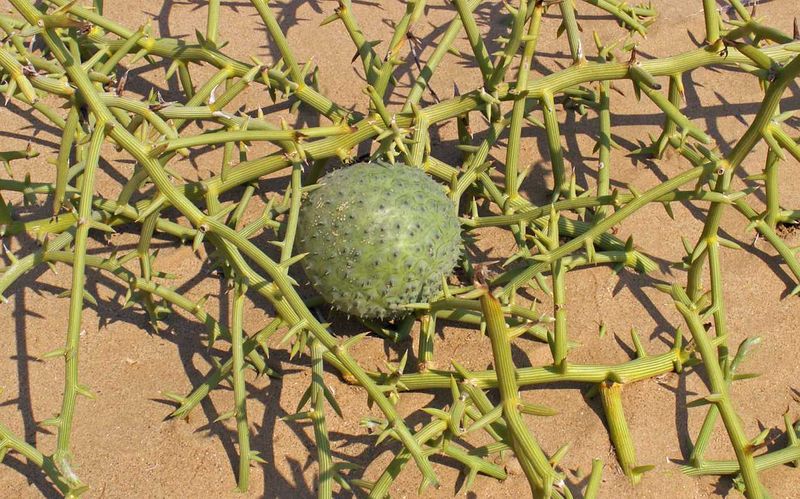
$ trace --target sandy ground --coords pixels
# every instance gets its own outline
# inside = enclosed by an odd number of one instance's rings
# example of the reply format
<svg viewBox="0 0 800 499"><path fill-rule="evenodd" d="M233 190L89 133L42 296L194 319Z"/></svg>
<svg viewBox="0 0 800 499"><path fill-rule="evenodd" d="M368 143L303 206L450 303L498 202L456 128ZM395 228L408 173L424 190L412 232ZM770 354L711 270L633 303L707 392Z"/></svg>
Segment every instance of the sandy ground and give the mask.
<svg viewBox="0 0 800 499"><path fill-rule="evenodd" d="M208 372L212 353L204 347L204 326L176 314L155 334L139 309L121 310L122 286L97 272L89 272L89 288L100 304L85 313L79 377L97 393L96 401L79 400L73 438L77 474L92 487L86 497L235 497L236 434L231 423L209 423L232 406L232 391L220 388L186 420L165 419L173 407L160 392L186 393ZM606 461L601 497L680 497L738 496L728 480L682 476L677 466L685 462L705 411L685 408L687 401L707 392L697 371L670 374L626 387L623 401L640 463L656 466L633 488L618 468L603 422L599 399L585 399L586 386L568 383L524 390L524 398L559 409L557 417L527 419L547 453L571 444L562 465L574 494L579 495L594 457ZM799 409L791 397L800 377L797 298L784 299L794 284L768 244L754 240L741 218L729 211L722 221L725 235L743 245L746 251L722 250L731 345L751 335L764 338L743 370L762 373L761 377L734 385L734 399L749 436L767 427L778 436L787 406L795 418ZM39 267L8 291L9 303L0 307L0 384L3 388L0 420L48 454L55 448L55 434L37 429L36 422L56 414L61 400L63 363L37 361L35 356L62 345L67 319L68 299L56 297L69 284L70 268L58 265L58 275ZM629 330L638 330L649 353L664 352L673 327L682 323L670 299L650 286L652 280L626 271L617 277L606 267L569 273L567 308L571 338L584 346L572 353L575 362L620 362L630 358ZM313 496L316 469L311 427L277 420L292 412L309 382L309 370L298 368L283 351L275 351L269 363L285 371L282 381L250 378L252 444L269 463L252 469L250 497ZM277 2L280 22L300 60L312 58L319 65L323 92L342 105L365 109L360 68L349 63L353 50L341 24L318 25L333 10L335 2ZM711 134L723 152L738 138L757 109L760 91L754 79L737 73L701 70L686 76L686 114ZM675 222L657 205L642 210L619 229L622 239L634 233L637 246L663 263L663 277L685 283L685 274L666 265L683 257L680 235L694 241L701 230L704 206L675 206ZM345 412L345 418L328 417L334 455L365 466L364 476L374 479L391 458L395 445L379 445L359 425L359 419L370 414L363 392L328 373L329 382ZM158 33L192 39L195 28L204 31L205 11L200 2L128 2L106 1L106 14L132 28L151 18ZM690 33L703 33L701 2L655 1L660 17L639 46L642 57L663 56L695 47ZM28 168L34 179L52 179L52 168L46 160L55 157L58 137L31 112L11 105L0 111L0 150L19 149L30 139L42 155L16 168ZM225 52L243 58L254 53L266 61L274 60L272 48L248 1L224 1L220 39L231 41ZM180 289L196 299L210 292L209 310L214 310L225 291L190 250L170 240L158 240L162 250L156 267L181 275ZM619 85L627 96L613 95L615 139L629 150L659 127L662 117L649 102L637 103L628 83ZM435 358L441 367L456 359L474 370L491 364L490 344L477 331L441 324ZM593 116L580 117L560 111L568 156L582 183L592 182L592 148L598 120ZM671 156L655 163L637 163L618 150L613 157L613 180L644 189L687 168L685 162ZM11 454L0 468L0 497L52 497L56 493L38 470ZM543 186L550 184L542 130L530 127L524 131L523 163L535 165L523 193L537 203L543 199ZM406 6L400 2L357 2L353 8L368 39L385 39ZM463 92L477 87L479 75L471 63L449 56L431 84L439 97L450 98L455 83ZM539 75L569 64L565 38L555 39L557 20L551 15L545 20L535 69ZM451 6L436 0L413 32L424 45L423 60L453 15ZM479 476L469 497L526 497L530 489L521 474L502 482ZM797 469L779 466L760 475L774 498L796 497L800 482ZM413 345L386 346L378 339L368 339L354 352L366 368L380 367L384 358L396 360ZM795 0L773 0L758 8L766 23L791 33L791 19L800 11ZM623 36L618 27L591 7L580 5L585 45L594 29L607 41ZM133 167L108 148L100 190L111 195ZM413 427L428 418L419 409L429 403L441 406L447 401L431 392L404 396L399 408ZM131 72L130 91L147 92L152 81L168 97L175 88L163 84L163 67L138 66ZM453 497L465 479L448 460L434 458L443 487L425 493L430 497ZM508 18L497 1L478 8L481 30L493 38L504 31ZM514 242L499 231L482 231L478 244L489 259L507 257ZM783 205L800 207L797 162L787 161L781 169ZM522 340L514 356L519 365L542 365L551 361L546 346ZM218 166L218 153L213 152L176 165L189 176L206 176ZM433 145L439 158L453 159L454 125L439 127ZM251 91L243 104L264 107L272 121L289 114L285 105L272 106L265 92ZM420 477L410 466L394 484L395 497L415 496ZM262 301L249 304L245 327L256 331L270 313ZM708 453L711 458L733 457L720 425ZM761 172L766 147L761 144L743 166L748 174ZM783 110L800 107L800 90L792 84L782 105ZM113 244L131 249L136 235L123 233L114 237ZM36 245L25 239L8 241L23 256ZM401 70L401 84L407 84L417 70L409 63ZM504 151L496 150L491 159L502 166ZM468 54L468 42L460 37L455 46ZM606 323L609 335L597 335L599 323ZM800 238L790 231L786 236L796 245ZM341 331L356 330L352 325L337 324ZM212 72L202 67L194 80ZM771 447L786 445L782 436Z"/></svg>

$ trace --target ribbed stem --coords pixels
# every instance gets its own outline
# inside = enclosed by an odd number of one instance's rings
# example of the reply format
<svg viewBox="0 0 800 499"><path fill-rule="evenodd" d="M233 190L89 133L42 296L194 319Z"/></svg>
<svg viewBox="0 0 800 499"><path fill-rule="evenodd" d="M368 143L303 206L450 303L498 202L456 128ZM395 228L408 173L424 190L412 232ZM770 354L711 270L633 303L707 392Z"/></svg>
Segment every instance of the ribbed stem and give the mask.
<svg viewBox="0 0 800 499"><path fill-rule="evenodd" d="M475 58L475 60L482 74L484 82L487 82L491 76L493 69L488 53L482 39L476 22L472 14L472 10L468 5L466 0L454 0L453 2L462 23Z"/></svg>
<svg viewBox="0 0 800 499"><path fill-rule="evenodd" d="M574 63L579 63L583 61L584 57L581 39L575 11L574 0L562 0L559 4L562 17L562 25L567 35L570 52Z"/></svg>
<svg viewBox="0 0 800 499"><path fill-rule="evenodd" d="M533 495L550 496L554 482L561 479L550 466L547 458L534 438L529 432L521 417L519 392L517 382L517 369L511 357L511 344L500 303L487 290L481 297L481 304L487 324L486 329L492 345L492 351L501 401L503 416L507 424L514 451L524 470Z"/></svg>
<svg viewBox="0 0 800 499"><path fill-rule="evenodd" d="M88 235L92 220L91 215L92 198L94 191L95 175L100 156L100 149L106 134L104 121L97 121L92 134L87 153L83 179L74 246L75 261L73 267L66 343L64 349L64 356L66 361L64 393L60 412L58 418L58 426L57 449L54 455L56 466L67 476L74 476L72 470L70 444L74 412L78 394L89 394L88 389L80 384L78 378L79 345L81 333L85 283L85 263ZM80 485L79 480L70 480L73 485Z"/></svg>
<svg viewBox="0 0 800 499"><path fill-rule="evenodd" d="M332 488L335 471L326 424L324 403L325 399L324 392L325 388L323 358L324 349L317 340L311 342L311 361L312 384L311 391L312 419L314 430L319 472L317 498L326 499L332 497Z"/></svg>
<svg viewBox="0 0 800 499"><path fill-rule="evenodd" d="M717 4L715 0L703 0L703 8L706 32L706 42L710 45L715 43L719 39L720 21Z"/></svg>
<svg viewBox="0 0 800 499"><path fill-rule="evenodd" d="M462 27L460 16L456 16L450 24L441 39L413 84L402 110L404 112L410 112L412 104L418 104L430 80L439 64L449 50L459 33ZM481 0L468 0L466 9L471 13L481 2Z"/></svg>
<svg viewBox="0 0 800 499"><path fill-rule="evenodd" d="M635 484L641 480L641 473L635 472L636 464L635 450L625 416L621 397L623 385L618 383L610 382L599 383L601 401L605 412L610 438L615 450L620 465L625 475Z"/></svg>
<svg viewBox="0 0 800 499"><path fill-rule="evenodd" d="M72 107L68 113L59 148L59 152L56 161L56 174L55 191L53 199L53 208L52 213L55 218L60 212L64 201L67 188L70 158L74 142L80 131L78 121L79 116L77 107Z"/></svg>
<svg viewBox="0 0 800 499"><path fill-rule="evenodd" d="M546 90L542 93L541 102L549 154L553 177L553 189L552 200L556 202L567 187L567 182L566 173L561 142L560 128L555 108L555 104L552 91Z"/></svg>
<svg viewBox="0 0 800 499"><path fill-rule="evenodd" d="M756 471L753 455L753 449L745 435L739 418L735 411L728 390L728 386L719 363L717 353L709 338L696 311L684 304L681 296L677 291L672 295L676 297L676 306L685 319L704 364L708 378L708 383L713 402L718 409L735 452L746 487L746 493L749 498L763 498L764 494Z"/></svg>
<svg viewBox="0 0 800 499"><path fill-rule="evenodd" d="M539 35L539 31L544 8L543 3L537 1L530 19L523 52L519 67L515 89L516 94L512 112L506 157L505 184L505 193L510 198L517 197L519 186L518 175L522 129L527 99L525 90Z"/></svg>
<svg viewBox="0 0 800 499"><path fill-rule="evenodd" d="M213 43L217 43L217 37L219 24L220 4L220 0L209 0L207 10L207 20L206 39Z"/></svg>
<svg viewBox="0 0 800 499"><path fill-rule="evenodd" d="M584 494L584 499L596 499L602 479L603 463L600 459L593 459L592 464L592 470Z"/></svg>
<svg viewBox="0 0 800 499"><path fill-rule="evenodd" d="M232 381L234 393L234 416L236 421L239 449L239 459L237 489L241 492L246 492L249 487L249 473L251 461L251 456L247 410L247 394L245 378L245 362L243 326L245 295L247 288L245 284L239 282L234 289L233 302L231 320Z"/></svg>
<svg viewBox="0 0 800 499"><path fill-rule="evenodd" d="M766 164L764 169L765 179L766 211L765 221L770 228L775 229L777 224L780 213L780 197L778 172L779 168L779 157L771 148L767 154Z"/></svg>
<svg viewBox="0 0 800 499"><path fill-rule="evenodd" d="M598 140L597 193L598 198L602 196L607 196L610 192L611 154L612 143L611 132L610 94L610 83L606 81L600 83L599 88L599 104L598 108L599 128ZM599 206L595 211L594 221L600 221L606 214L606 210L604 206Z"/></svg>

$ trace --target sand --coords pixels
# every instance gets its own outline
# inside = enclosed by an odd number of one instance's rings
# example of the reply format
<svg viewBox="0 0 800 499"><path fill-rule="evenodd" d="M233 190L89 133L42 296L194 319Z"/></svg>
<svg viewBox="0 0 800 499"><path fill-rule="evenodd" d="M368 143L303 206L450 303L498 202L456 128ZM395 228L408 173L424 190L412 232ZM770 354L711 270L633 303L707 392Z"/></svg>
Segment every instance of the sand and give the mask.
<svg viewBox="0 0 800 499"><path fill-rule="evenodd" d="M232 391L225 387L216 391L185 420L166 419L174 406L161 392L187 393L210 370L210 356L225 356L226 345L207 350L203 325L174 313L157 333L139 308L121 310L124 288L106 276L90 270L87 286L100 303L85 312L79 377L97 394L97 400L78 400L73 437L75 472L92 487L85 497L235 497L236 437L232 422L211 422L232 407ZM738 496L729 479L686 477L678 468L685 463L706 410L686 407L686 402L707 393L700 370L668 374L625 387L623 400L639 462L656 466L633 488L617 466L604 424L599 398L586 399L587 386L569 383L523 390L524 399L557 408L557 417L525 419L547 453L571 445L561 464L574 495L579 496L594 457L605 460L601 497L693 497ZM744 246L744 251L722 250L731 346L752 335L764 338L742 369L763 375L734 385L733 397L748 436L766 428L780 436L784 411L796 418L800 374L797 299L785 297L795 284L770 247L745 230L746 223L729 209L722 223L724 234ZM58 264L56 274L41 266L8 290L9 303L0 307L0 421L48 454L55 448L55 435L35 423L57 413L64 381L61 361L38 362L36 356L63 344L69 299L56 296L69 286L70 268ZM638 331L649 353L666 351L673 328L683 322L668 297L650 286L652 279L626 271L617 276L605 267L569 273L567 311L571 338L583 345L572 353L574 362L601 363L626 361L631 356L630 330ZM268 362L285 373L282 380L249 377L252 445L268 462L253 468L248 497L309 497L315 494L316 470L312 428L278 419L292 413L309 382L308 359L290 360L285 350L274 350ZM360 67L350 63L353 51L342 24L318 25L335 8L335 2L277 2L278 18L301 62L311 57L320 68L321 91L343 106L365 109ZM754 116L761 93L754 78L737 73L699 70L687 76L686 115L711 134L725 153ZM674 221L657 205L646 207L620 227L621 239L633 233L637 247L663 262L659 277L685 283L685 274L666 265L683 257L680 235L694 241L701 230L705 207L676 204ZM358 421L377 411L368 409L364 392L326 373L346 417L328 416L334 457L366 466L363 475L375 479L398 447L388 442L377 446ZM657 1L658 20L638 46L642 57L664 56L693 48L704 28L700 2ZM128 2L106 1L106 15L133 28L151 18L157 33L194 39L194 29L205 30L205 10L200 2ZM0 150L21 149L30 139L41 156L15 167L38 180L50 180L59 137L28 110L11 105L0 111ZM220 295L227 300L226 290L189 249L163 238L157 268L180 275L174 284L196 300L209 293L208 309L217 314ZM220 39L231 41L225 52L241 58L253 54L272 62L274 50L248 1L223 2ZM661 114L649 101L637 102L627 82L612 103L615 139L628 150L659 129ZM443 367L456 358L472 370L491 365L490 343L476 331L441 322L438 329L435 361ZM591 181L597 118L566 113L558 106L568 159L582 182ZM612 177L620 186L630 183L641 191L687 168L686 162L670 155L658 162L636 162L622 151L613 152ZM58 495L41 472L12 453L0 467L0 497L52 497ZM522 162L535 167L522 192L534 202L544 201L544 186L550 186L543 130L529 126L524 133ZM384 39L406 7L400 2L356 2L353 8L368 40ZM431 84L441 98L478 87L479 75L474 65L448 56ZM546 16L535 66L538 75L570 64L565 38L555 39L557 19ZM526 497L531 492L512 461L505 483L480 475L468 497ZM414 30L424 59L454 13L448 3L435 1ZM353 352L366 368L380 368L385 358L395 361L415 344L388 345L371 337ZM579 5L587 54L594 54L589 34L596 29L605 41L622 37L622 31L594 8ZM760 474L774 498L796 497L800 482L797 469L781 466ZM137 66L130 74L129 92L144 93L155 84L168 100L176 88L163 82L164 67ZM131 162L108 147L99 190L111 195L132 169ZM758 8L766 23L788 32L799 7L794 0L772 0ZM413 428L428 419L419 409L429 403L442 407L447 400L433 392L404 395L399 408ZM465 477L446 458L434 457L442 488L425 492L428 497L455 496ZM514 244L502 231L481 230L478 245L489 260L506 258ZM504 31L508 18L497 1L478 8L481 31L493 38ZM784 207L800 206L797 162L790 159L780 169ZM546 345L520 340L514 358L519 365L544 365L551 361ZM205 177L220 164L218 150L175 165L190 178ZM285 105L272 105L266 93L252 89L242 103L252 109L261 105L272 122L289 115ZM441 160L455 159L453 124L439 127L432 143ZM394 484L393 497L416 496L421 475L409 466ZM245 329L257 330L271 313L263 301L248 302ZM708 452L708 458L733 458L720 424ZM761 172L766 147L762 143L742 166L748 174ZM2 241L23 256L37 247L34 241L25 238ZM800 91L794 83L783 97L782 110L800 107ZM136 242L136 233L121 231L111 242L129 250ZM404 87L418 70L409 62L399 72ZM275 182L261 182L262 189L283 189L288 179L282 173ZM361 332L360 328L337 317L337 332ZM492 151L491 161L502 166L504 151ZM462 36L455 45L466 54L470 46ZM790 229L784 235L793 245L800 237ZM93 241L93 252L108 251L101 241ZM782 436L768 445L774 449L787 444ZM599 337L598 324L604 323L609 334ZM46 216L49 207L25 215ZM202 67L194 81L212 71Z"/></svg>

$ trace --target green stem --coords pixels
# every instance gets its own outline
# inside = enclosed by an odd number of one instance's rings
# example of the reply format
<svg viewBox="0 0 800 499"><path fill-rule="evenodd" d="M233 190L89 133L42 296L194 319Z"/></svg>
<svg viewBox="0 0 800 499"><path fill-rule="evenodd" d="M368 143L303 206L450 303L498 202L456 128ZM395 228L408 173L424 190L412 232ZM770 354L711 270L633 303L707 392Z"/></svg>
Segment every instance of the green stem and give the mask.
<svg viewBox="0 0 800 499"><path fill-rule="evenodd" d="M705 22L706 34L706 38L705 40L708 45L714 44L719 38L720 21L717 4L716 0L703 0L703 10Z"/></svg>
<svg viewBox="0 0 800 499"><path fill-rule="evenodd" d="M381 66L380 72L374 86L380 96L384 97L390 82L394 77L394 69L404 61L397 55L405 39L410 43L414 43L409 35L409 31L416 22L423 16L426 5L426 0L412 0L407 3L405 12L401 19L397 22L393 35L389 43L389 48Z"/></svg>
<svg viewBox="0 0 800 499"><path fill-rule="evenodd" d="M751 207L742 199L737 199L734 203L734 207L753 224L755 228L773 247L778 253L789 268L799 285L790 293L797 294L800 290L800 263L795 255L795 250L789 247L781 236L766 223L755 210Z"/></svg>
<svg viewBox="0 0 800 499"><path fill-rule="evenodd" d="M610 0L584 0L584 1L601 9L618 18L621 22L625 24L631 29L644 36L646 35L646 28L644 24L638 20L639 16L649 17L655 15L655 10L639 6L632 6Z"/></svg>
<svg viewBox="0 0 800 499"><path fill-rule="evenodd" d="M657 158L661 158L670 140L677 131L677 123L669 114L665 115L661 136L655 141L653 153ZM683 92L683 85L681 80L682 74L675 74L669 76L668 97L668 102L676 109L680 108Z"/></svg>
<svg viewBox="0 0 800 499"><path fill-rule="evenodd" d="M542 112L543 112L547 143L553 177L553 190L552 198L555 202L567 188L567 183L565 167L561 142L561 137L559 124L552 92L548 91L544 91L541 97Z"/></svg>
<svg viewBox="0 0 800 499"><path fill-rule="evenodd" d="M309 330L341 364L344 369L353 376L375 402L386 417L401 441L412 454L423 476L423 485L438 483L430 463L397 412L394 406L364 370L317 320L304 304L288 279L284 270L272 261L251 242L222 223L215 220L206 219L210 232L217 236L217 241L224 239L237 248L266 272L281 292L281 301L285 301L297 315L299 319L305 321ZM177 192L173 191L169 195L176 196Z"/></svg>
<svg viewBox="0 0 800 499"><path fill-rule="evenodd" d="M569 48L574 64L579 64L585 59L578 25L575 11L574 0L562 0L559 4L562 17L562 24L567 34Z"/></svg>
<svg viewBox="0 0 800 499"><path fill-rule="evenodd" d="M335 472L328 433L326 426L325 410L324 406L325 402L324 390L325 390L323 358L324 349L318 341L313 340L311 344L311 366L312 382L311 393L312 417L319 470L317 497L321 499L332 498L332 488Z"/></svg>
<svg viewBox="0 0 800 499"><path fill-rule="evenodd" d="M779 180L778 176L779 158L777 154L771 149L767 153L766 165L764 171L765 177L766 213L765 221L770 228L774 230L776 228L781 209L780 206Z"/></svg>
<svg viewBox="0 0 800 499"><path fill-rule="evenodd" d="M387 497L389 492L389 488L404 466L412 457L410 453L405 449L398 452L373 485L370 491L369 499L383 499ZM413 435L420 446L440 436L448 427L447 421L440 419L434 419Z"/></svg>
<svg viewBox="0 0 800 499"><path fill-rule="evenodd" d="M207 397L209 393L223 381L229 377L233 367L233 358L231 357L208 374L201 383L196 386L189 395L179 398L180 406L169 415L174 418L182 418L187 417L189 413ZM283 324L281 319L273 319L269 325L254 335L244 340L242 348L243 354L248 357L248 361L257 369L259 365L254 359L262 360L253 354L259 346L265 349L266 342ZM264 372L274 377L280 376L262 363Z"/></svg>
<svg viewBox="0 0 800 499"><path fill-rule="evenodd" d="M336 13L343 23L352 41L357 49L357 53L363 64L366 78L368 85L375 85L381 68L381 61L375 52L371 43L367 41L356 20L353 14L350 0L340 0Z"/></svg>
<svg viewBox="0 0 800 499"><path fill-rule="evenodd" d="M73 269L66 344L64 348L65 365L65 383L61 409L58 418L58 426L57 449L54 456L57 466L68 476L73 476L67 470L71 469L70 439L76 402L78 394L91 396L87 388L78 382L78 365L85 283L85 263L88 235L92 221L91 217L92 197L94 192L95 174L100 156L100 149L106 134L105 122L101 120L95 123L87 154L81 190L76 233L74 245L75 261ZM72 484L77 486L81 483L76 478Z"/></svg>
<svg viewBox="0 0 800 499"><path fill-rule="evenodd" d="M69 164L72 147L79 132L81 132L78 121L79 116L77 107L73 106L69 110L59 149L58 155L56 159L56 175L55 190L53 198L53 208L52 213L55 218L59 214L65 198L68 181L67 177L69 170Z"/></svg>
<svg viewBox="0 0 800 499"><path fill-rule="evenodd" d="M501 401L503 415L508 427L514 451L524 470L533 494L548 497L552 491L552 485L561 478L552 468L540 447L528 430L521 416L519 394L517 380L517 369L511 357L511 345L500 304L487 290L481 297L481 303L487 323L487 333L491 341L493 355Z"/></svg>
<svg viewBox="0 0 800 499"><path fill-rule="evenodd" d="M525 115L526 99L525 87L526 87L539 35L539 31L544 8L543 2L536 2L529 24L521 62L519 67L515 89L516 93L512 111L506 158L505 192L509 199L515 198L518 194L519 185L518 174L522 128Z"/></svg>
<svg viewBox="0 0 800 499"><path fill-rule="evenodd" d="M599 491L602 479L603 463L600 459L593 459L592 464L592 470L584 494L584 499L595 499Z"/></svg>
<svg viewBox="0 0 800 499"><path fill-rule="evenodd" d="M466 0L454 0L453 2L462 23L475 58L477 64L482 74L485 84L490 79L493 69L488 53L482 39L471 9Z"/></svg>
<svg viewBox="0 0 800 499"><path fill-rule="evenodd" d="M586 240L594 240L609 229L649 203L689 182L698 179L705 171L705 167L695 167L676 176L641 194L616 212L597 223L579 236L562 245L556 250L542 256L542 261L527 267L524 271L509 279L505 287L508 291L527 283L535 275L545 269L551 262L570 254L583 246Z"/></svg>
<svg viewBox="0 0 800 499"><path fill-rule="evenodd" d="M616 365L570 364L565 372L561 372L551 366L517 368L516 373L516 381L520 387L565 381L596 384L609 379L619 383L629 383L646 379L670 372L687 359L687 353L678 349L674 349L666 353L637 359ZM402 391L412 391L442 389L448 389L451 378L460 379L460 375L456 371L428 370L427 372L404 374L398 378L398 385L402 384ZM495 370L472 372L472 379L477 387L485 389L498 387L498 376ZM382 384L388 381L382 374L370 373L371 378ZM326 361L336 360L326 355Z"/></svg>
<svg viewBox="0 0 800 499"><path fill-rule="evenodd" d="M495 91L500 83L502 83L511 64L517 53L522 40L524 28L524 24L530 14L528 0L520 0L515 12L513 14L513 21L511 31L502 53L498 58L494 65L494 70L483 90L491 94Z"/></svg>
<svg viewBox="0 0 800 499"><path fill-rule="evenodd" d="M597 147L598 147L597 194L598 198L610 194L611 150L612 145L611 130L610 96L610 83L606 81L602 81L599 87L599 104L598 108L599 128ZM595 223L605 217L607 211L604 206L599 206L595 212L593 220Z"/></svg>
<svg viewBox="0 0 800 499"><path fill-rule="evenodd" d="M462 24L460 16L456 16L450 24L441 39L413 84L402 110L404 112L410 112L412 104L417 104L420 100L432 77L436 69L441 61L447 53L461 30ZM481 3L481 0L468 0L467 8L470 13Z"/></svg>
<svg viewBox="0 0 800 499"><path fill-rule="evenodd" d="M611 440L614 446L617 458L624 473L634 485L640 481L642 474L636 471L636 460L633 442L624 413L621 396L623 384L603 382L599 384L601 400L605 414Z"/></svg>
<svg viewBox="0 0 800 499"><path fill-rule="evenodd" d="M418 354L418 370L423 373L432 367L437 314L424 314L420 320L420 328Z"/></svg>
<svg viewBox="0 0 800 499"><path fill-rule="evenodd" d="M218 31L220 7L220 0L208 0L207 17L206 39L210 42L216 44Z"/></svg>
<svg viewBox="0 0 800 499"><path fill-rule="evenodd" d="M512 226L524 222L533 222L546 221L552 211L558 213L592 207L617 206L626 205L640 196L633 194L622 194L618 192L596 197L584 196L576 198L561 200L557 202L535 207L531 205L518 205L516 214L488 216L473 218L461 218L462 225L469 228ZM689 201L717 202L731 204L731 199L725 195L713 191L701 190L674 190L656 198L652 202L665 203ZM565 231L560 219L560 230Z"/></svg>
<svg viewBox="0 0 800 499"><path fill-rule="evenodd" d="M84 485L77 485L73 483L55 466L52 457L43 455L41 452L23 440L14 435L12 431L4 425L0 423L0 453L10 450L16 451L25 457L29 462L43 470L61 492L66 495L72 494L76 497L86 490L88 487Z"/></svg>
<svg viewBox="0 0 800 499"><path fill-rule="evenodd" d="M234 414L236 421L239 449L239 460L237 490L245 493L249 487L249 473L252 457L250 448L249 431L247 412L247 394L245 378L245 356L243 348L244 338L242 330L246 285L240 282L235 287L234 291L231 324L232 377L234 393Z"/></svg>
<svg viewBox="0 0 800 499"><path fill-rule="evenodd" d="M252 5L255 7L274 42L284 62L288 67L291 80L298 85L303 84L300 69L290 48L287 40L271 9L265 0L251 0Z"/></svg>
<svg viewBox="0 0 800 499"><path fill-rule="evenodd" d="M767 453L754 458L754 466L756 471L760 472L775 467L788 464L800 458L800 447L796 446L792 446ZM734 475L740 472L740 466L738 461L704 461L700 467L686 466L681 467L682 472L690 476L715 475Z"/></svg>
<svg viewBox="0 0 800 499"><path fill-rule="evenodd" d="M711 392L709 400L717 406L737 458L745 484L747 496L751 499L764 497L764 492L758 477L753 457L753 448L745 435L729 394L728 386L719 363L717 351L708 337L702 322L689 298L682 289L674 284L672 293L676 306L686 322L705 366L708 379L707 383Z"/></svg>
<svg viewBox="0 0 800 499"><path fill-rule="evenodd" d="M529 99L540 99L545 91L555 94L569 88L593 81L614 80L627 79L630 68L628 62L616 62L596 63L588 61L580 65L576 65L529 82L527 88ZM743 63L747 64L750 60L734 48L729 48L726 55L700 48L664 58L644 60L639 62L639 67L653 77L663 76L690 71L699 67L718 65L734 65ZM481 101L479 95L481 90L477 90L428 107L424 111L433 123L452 118L479 107ZM795 49L800 48L800 41L791 43L764 47L761 51L778 62L784 63L793 59L796 55ZM497 97L502 100L510 98L507 93L500 91Z"/></svg>
<svg viewBox="0 0 800 499"><path fill-rule="evenodd" d="M566 358L568 349L567 344L566 288L565 280L567 268L563 257L553 261L551 265L554 318L554 334L550 343L554 367L563 373L568 367ZM547 243L549 251L555 251L559 247L558 215L554 212L550 215Z"/></svg>
<svg viewBox="0 0 800 499"><path fill-rule="evenodd" d="M296 162L293 166L291 175L290 188L290 193L291 199L289 212L287 216L286 231L281 247L280 263L288 260L292 257L302 196L302 165Z"/></svg>
<svg viewBox="0 0 800 499"><path fill-rule="evenodd" d="M122 59L130 53L138 44L141 39L145 36L144 27L142 27L134 33L118 48L112 54L102 65L98 70L98 73L107 75L112 73L118 66Z"/></svg>
<svg viewBox="0 0 800 499"><path fill-rule="evenodd" d="M39 99L34 88L28 78L24 75L22 67L15 57L4 48L0 48L0 66L14 81L28 104L32 104ZM6 94L11 95L13 92L10 86Z"/></svg>

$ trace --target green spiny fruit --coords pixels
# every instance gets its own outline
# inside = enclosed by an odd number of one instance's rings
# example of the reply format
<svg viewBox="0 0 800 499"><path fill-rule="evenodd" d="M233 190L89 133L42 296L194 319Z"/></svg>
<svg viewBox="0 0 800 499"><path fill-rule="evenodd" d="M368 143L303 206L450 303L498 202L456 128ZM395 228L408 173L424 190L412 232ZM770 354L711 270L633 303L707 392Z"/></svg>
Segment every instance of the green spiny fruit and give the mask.
<svg viewBox="0 0 800 499"><path fill-rule="evenodd" d="M300 213L298 228L298 242L300 250L308 254L301 262L313 286L327 301L342 311L361 317L397 317L405 312L401 305L426 301L441 290L442 278L450 274L456 263L462 248L459 221L441 186L419 169L404 165L378 162L356 164L330 173L320 180L321 186L312 192Z"/></svg>

